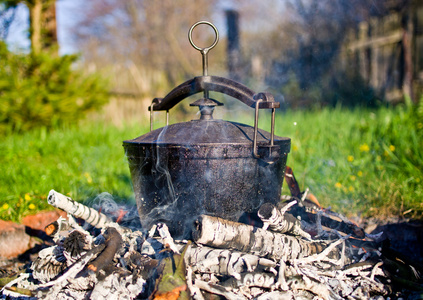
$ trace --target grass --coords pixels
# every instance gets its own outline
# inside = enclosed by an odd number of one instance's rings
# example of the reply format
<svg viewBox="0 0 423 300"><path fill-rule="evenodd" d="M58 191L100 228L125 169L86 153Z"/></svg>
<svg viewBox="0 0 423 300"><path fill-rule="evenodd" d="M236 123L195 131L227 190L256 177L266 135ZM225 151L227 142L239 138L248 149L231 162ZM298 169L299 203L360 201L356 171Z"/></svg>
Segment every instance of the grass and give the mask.
<svg viewBox="0 0 423 300"><path fill-rule="evenodd" d="M276 135L290 137L292 141L291 152L288 157L288 165L292 167L303 191L307 186L324 206L347 215L380 216L395 215L423 219L423 153L423 123L415 108L399 107L393 109L382 109L371 111L362 109L348 110L340 108L309 111L278 112L276 123ZM122 141L136 137L148 131L148 124L128 124L120 128L98 121L85 123L81 126L50 131L37 130L18 135L3 137L0 148L0 219L18 221L22 216L50 208L46 200L50 188L65 194L79 201L95 198L99 193L106 192L112 194L115 200L134 201L128 165L122 147ZM268 116L264 113L259 126L269 131ZM241 122L252 124L250 116L242 118ZM288 190L285 185L283 193L287 194Z"/></svg>

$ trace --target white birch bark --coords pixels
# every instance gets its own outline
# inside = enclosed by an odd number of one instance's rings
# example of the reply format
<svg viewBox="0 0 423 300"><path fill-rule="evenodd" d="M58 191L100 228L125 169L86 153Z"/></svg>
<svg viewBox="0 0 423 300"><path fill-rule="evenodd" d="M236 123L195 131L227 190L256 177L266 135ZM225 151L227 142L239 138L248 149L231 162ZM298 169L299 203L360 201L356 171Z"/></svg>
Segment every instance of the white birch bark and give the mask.
<svg viewBox="0 0 423 300"><path fill-rule="evenodd" d="M48 203L53 206L57 208L61 209L70 214L78 218L81 218L93 226L97 228L103 228L108 223L112 223L111 219L110 219L105 215L99 212L94 209L77 202L66 196L51 189L48 196Z"/></svg>
<svg viewBox="0 0 423 300"><path fill-rule="evenodd" d="M215 217L205 215L201 215L197 220L193 232L193 238L196 243L218 248L236 250L267 258L278 261L282 258L291 259L298 259L312 255L321 252L327 245L324 241L314 242L307 241L300 238L279 233L270 232L263 229L240 223L230 221Z"/></svg>

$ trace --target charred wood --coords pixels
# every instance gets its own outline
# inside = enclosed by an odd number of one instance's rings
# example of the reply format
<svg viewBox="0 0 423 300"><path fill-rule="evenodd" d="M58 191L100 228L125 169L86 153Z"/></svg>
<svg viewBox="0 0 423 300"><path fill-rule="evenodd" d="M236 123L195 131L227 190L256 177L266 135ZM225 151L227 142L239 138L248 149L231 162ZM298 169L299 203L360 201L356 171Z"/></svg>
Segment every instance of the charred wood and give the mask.
<svg viewBox="0 0 423 300"><path fill-rule="evenodd" d="M88 251L92 248L91 241L92 243L91 236L77 230L73 230L65 239L63 243L64 255L67 259L69 265L73 263L77 260Z"/></svg>
<svg viewBox="0 0 423 300"><path fill-rule="evenodd" d="M286 181L289 188L290 192L293 197L300 198L302 194L299 186L297 180L296 180L292 169L288 166L286 166L285 177L285 181Z"/></svg>
<svg viewBox="0 0 423 300"><path fill-rule="evenodd" d="M59 219L51 223L45 227L45 231L48 236L56 236L60 231L64 231L70 229L71 227L68 221L62 217L59 217Z"/></svg>
<svg viewBox="0 0 423 300"><path fill-rule="evenodd" d="M52 247L46 248L40 251L36 260L31 264L32 276L36 279L43 283L45 283L53 279L64 271L67 267L66 261L67 260L63 253L64 250L63 247L57 245Z"/></svg>
<svg viewBox="0 0 423 300"><path fill-rule="evenodd" d="M112 227L108 227L103 234L105 238L105 247L98 257L87 266L88 269L96 273L97 273L113 262L115 255L122 245L123 242L122 237L116 229Z"/></svg>

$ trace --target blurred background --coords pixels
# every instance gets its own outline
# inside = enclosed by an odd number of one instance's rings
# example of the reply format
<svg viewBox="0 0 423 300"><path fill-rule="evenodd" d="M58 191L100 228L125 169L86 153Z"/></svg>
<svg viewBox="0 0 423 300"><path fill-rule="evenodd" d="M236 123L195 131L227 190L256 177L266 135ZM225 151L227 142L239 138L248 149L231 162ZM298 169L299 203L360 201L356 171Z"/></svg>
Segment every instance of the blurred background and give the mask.
<svg viewBox="0 0 423 300"><path fill-rule="evenodd" d="M292 137L293 143L289 164L298 168L304 186L311 186L327 205L349 209L351 203L366 202L354 212L365 212L369 215L386 214L406 215L421 218L423 210L422 173L422 150L423 106L421 99L423 83L423 2L415 0L246 0L242 1L204 0L191 1L181 0L144 1L140 0L0 0L0 133L4 138L1 147L4 167L0 207L0 217L15 219L29 210L46 208L41 201L48 192L48 186L71 194L79 200L107 191L122 198L132 197L127 166L123 162L120 141L141 135L148 124L148 107L154 97L164 97L171 89L188 79L202 74L201 54L188 43L187 32L196 21L207 20L215 24L220 34L220 43L209 53L209 74L231 78L243 83L254 90L271 92L283 107L278 112L279 135ZM200 26L194 30L194 41L201 46L211 45L215 37L211 28ZM176 108L177 122L192 113L185 105ZM91 162L100 159L118 162L113 167ZM229 101L226 112L237 111ZM74 151L67 157L63 152Z"/></svg>

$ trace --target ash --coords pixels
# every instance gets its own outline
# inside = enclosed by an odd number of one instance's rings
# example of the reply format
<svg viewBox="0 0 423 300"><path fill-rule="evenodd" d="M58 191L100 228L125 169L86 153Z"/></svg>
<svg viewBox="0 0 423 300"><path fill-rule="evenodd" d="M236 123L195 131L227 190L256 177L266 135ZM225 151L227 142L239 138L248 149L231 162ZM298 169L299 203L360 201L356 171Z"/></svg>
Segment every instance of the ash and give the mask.
<svg viewBox="0 0 423 300"><path fill-rule="evenodd" d="M184 240L174 240L165 223L158 223L147 230L126 227L111 215L107 215L85 206L55 191L51 191L48 198L49 203L68 212L68 218L60 218L45 228L54 241L54 245L40 251L26 272L11 280L0 290L0 299L203 299L421 299L423 288L421 276L422 267L389 248L389 244L378 235L370 235L343 216L322 208L308 191L284 199L279 206L264 204L255 216L248 216L245 222L233 222L212 216L204 215L198 216L191 229L191 235Z"/></svg>

